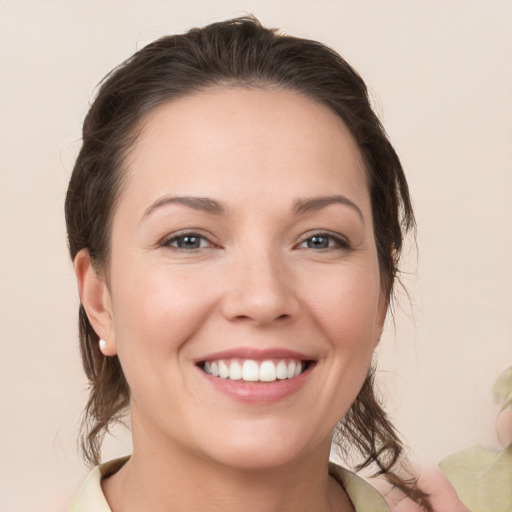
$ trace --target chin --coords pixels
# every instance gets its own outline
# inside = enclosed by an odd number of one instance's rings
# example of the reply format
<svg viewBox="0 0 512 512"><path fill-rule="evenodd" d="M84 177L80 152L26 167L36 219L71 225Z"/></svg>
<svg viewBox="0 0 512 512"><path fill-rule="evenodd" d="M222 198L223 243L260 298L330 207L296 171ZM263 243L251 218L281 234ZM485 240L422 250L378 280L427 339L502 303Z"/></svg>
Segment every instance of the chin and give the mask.
<svg viewBox="0 0 512 512"><path fill-rule="evenodd" d="M256 472L282 468L294 463L298 458L298 453L292 449L285 450L271 446L259 447L231 447L222 453L214 454L214 460L223 466L229 467L241 471Z"/></svg>
<svg viewBox="0 0 512 512"><path fill-rule="evenodd" d="M211 459L222 465L244 471L258 471L275 469L284 467L294 463L311 453L325 448L326 460L329 455L331 437L329 433L323 443L289 428L282 429L261 425L254 425L253 428L248 428L243 431L232 432L221 440L216 439L211 441L209 453Z"/></svg>

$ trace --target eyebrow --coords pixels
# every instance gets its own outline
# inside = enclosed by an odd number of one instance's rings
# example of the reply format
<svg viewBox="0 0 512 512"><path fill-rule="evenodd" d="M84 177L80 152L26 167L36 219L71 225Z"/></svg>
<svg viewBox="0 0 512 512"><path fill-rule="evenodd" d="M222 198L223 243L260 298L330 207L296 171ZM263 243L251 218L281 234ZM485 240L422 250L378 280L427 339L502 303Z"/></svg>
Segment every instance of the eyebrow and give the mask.
<svg viewBox="0 0 512 512"><path fill-rule="evenodd" d="M188 196L184 197L166 195L158 199L145 210L143 217L147 216L157 209L170 204L178 204L186 206L193 209L216 215L223 215L226 210L221 202L209 198L199 197L192 197ZM325 196L301 199L298 199L294 202L293 209L294 214L302 214L317 211L333 204L341 204L349 207L353 209L364 223L364 217L359 207L353 201L342 195L335 195L331 196Z"/></svg>
<svg viewBox="0 0 512 512"><path fill-rule="evenodd" d="M145 211L143 217L147 216L157 209L169 204L179 204L208 213L216 215L221 215L225 213L225 207L219 202L209 198L195 197L179 197L166 195L160 198L150 205Z"/></svg>
<svg viewBox="0 0 512 512"><path fill-rule="evenodd" d="M307 213L320 210L332 204L341 204L349 207L355 211L363 222L364 224L364 217L360 209L353 201L342 195L334 195L332 196L325 196L302 199L296 200L294 203L293 210L295 214Z"/></svg>

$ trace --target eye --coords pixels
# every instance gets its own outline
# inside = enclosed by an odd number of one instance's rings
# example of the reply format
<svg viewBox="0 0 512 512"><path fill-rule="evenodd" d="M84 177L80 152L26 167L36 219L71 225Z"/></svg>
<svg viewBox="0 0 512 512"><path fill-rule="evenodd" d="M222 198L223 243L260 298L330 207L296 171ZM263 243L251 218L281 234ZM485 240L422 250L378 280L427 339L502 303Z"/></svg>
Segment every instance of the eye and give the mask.
<svg viewBox="0 0 512 512"><path fill-rule="evenodd" d="M213 247L213 244L204 236L200 234L191 232L187 232L174 235L162 241L161 245L165 247L169 247L182 250L189 251Z"/></svg>
<svg viewBox="0 0 512 512"><path fill-rule="evenodd" d="M317 233L305 239L299 244L298 248L303 248L321 250L337 249L338 248L345 249L349 248L349 243L341 237L328 233Z"/></svg>

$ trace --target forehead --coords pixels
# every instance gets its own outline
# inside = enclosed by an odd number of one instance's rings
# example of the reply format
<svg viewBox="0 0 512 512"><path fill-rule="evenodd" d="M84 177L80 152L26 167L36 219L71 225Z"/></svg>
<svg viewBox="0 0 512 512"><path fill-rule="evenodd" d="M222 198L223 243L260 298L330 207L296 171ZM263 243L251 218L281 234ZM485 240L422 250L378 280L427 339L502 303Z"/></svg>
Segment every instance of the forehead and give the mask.
<svg viewBox="0 0 512 512"><path fill-rule="evenodd" d="M172 193L208 196L235 196L254 195L255 190L269 199L277 193L281 198L333 193L332 188L337 187L346 194L360 195L367 192L365 169L358 147L346 126L330 109L318 102L293 91L270 88L217 87L209 89L170 101L154 109L143 122L139 135L126 160L126 186L121 196L129 194L131 207L154 200L156 194Z"/></svg>

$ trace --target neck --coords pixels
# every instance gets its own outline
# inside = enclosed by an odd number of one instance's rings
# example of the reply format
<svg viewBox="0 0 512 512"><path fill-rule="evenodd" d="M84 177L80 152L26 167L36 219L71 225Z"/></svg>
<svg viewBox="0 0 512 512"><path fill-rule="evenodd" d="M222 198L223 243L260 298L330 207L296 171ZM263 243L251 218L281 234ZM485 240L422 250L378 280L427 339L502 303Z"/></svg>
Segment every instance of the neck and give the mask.
<svg viewBox="0 0 512 512"><path fill-rule="evenodd" d="M190 512L222 511L227 512L294 512L314 510L318 512L348 512L354 510L343 488L328 475L329 446L285 464L270 468L228 467L184 451L179 447L166 445L165 451L159 442L145 443L143 450L135 450L129 461L115 474L103 482L103 489L113 512L128 512L144 510L150 512L174 512L186 510Z"/></svg>

